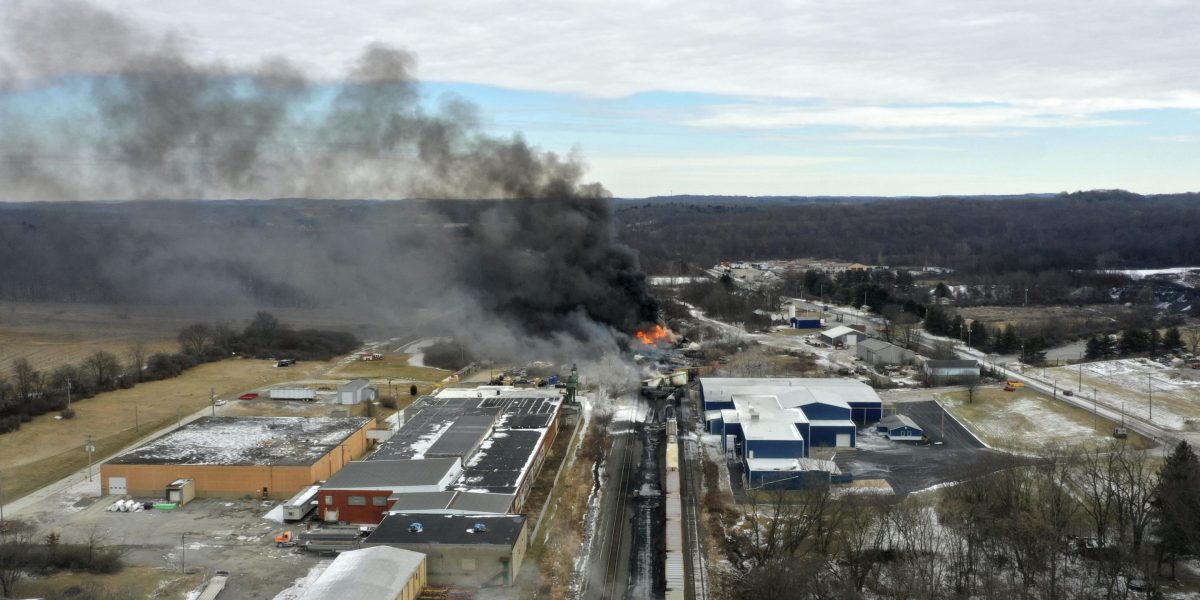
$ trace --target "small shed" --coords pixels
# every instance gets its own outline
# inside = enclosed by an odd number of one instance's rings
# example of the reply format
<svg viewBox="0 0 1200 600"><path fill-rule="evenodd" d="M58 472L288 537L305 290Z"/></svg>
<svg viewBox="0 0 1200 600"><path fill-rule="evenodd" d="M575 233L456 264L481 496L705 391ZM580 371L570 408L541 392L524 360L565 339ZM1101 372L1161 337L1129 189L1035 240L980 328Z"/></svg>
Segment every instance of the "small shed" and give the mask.
<svg viewBox="0 0 1200 600"><path fill-rule="evenodd" d="M924 435L923 431L909 416L898 414L885 417L878 423L878 431L885 434L890 440L897 441L919 441L923 439Z"/></svg>
<svg viewBox="0 0 1200 600"><path fill-rule="evenodd" d="M835 345L840 344L847 346L853 346L867 337L864 332L847 326L838 326L825 331L819 334L820 338L827 343Z"/></svg>
<svg viewBox="0 0 1200 600"><path fill-rule="evenodd" d="M369 387L370 383L367 379L359 378L339 386L337 390L337 404L348 405L358 404L365 401L371 401L374 397L371 388Z"/></svg>
<svg viewBox="0 0 1200 600"><path fill-rule="evenodd" d="M185 505L194 499L196 494L196 490L195 479L177 479L167 486L165 495L168 503L173 503L181 506Z"/></svg>

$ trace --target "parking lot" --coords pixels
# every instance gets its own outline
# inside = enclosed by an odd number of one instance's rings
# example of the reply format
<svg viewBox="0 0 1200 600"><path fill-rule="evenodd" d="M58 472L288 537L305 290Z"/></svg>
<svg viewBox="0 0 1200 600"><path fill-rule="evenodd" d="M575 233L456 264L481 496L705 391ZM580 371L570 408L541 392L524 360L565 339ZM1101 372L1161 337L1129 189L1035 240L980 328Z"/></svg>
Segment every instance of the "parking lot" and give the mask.
<svg viewBox="0 0 1200 600"><path fill-rule="evenodd" d="M842 471L852 473L856 479L886 479L897 495L904 495L944 483L961 480L969 474L973 475L989 471L1001 465L1000 454L987 448L962 427L934 401L902 403L899 413L910 417L921 427L932 443L928 445L921 445L911 442L892 442L872 428L860 429L856 449L838 452L835 461Z"/></svg>
<svg viewBox="0 0 1200 600"><path fill-rule="evenodd" d="M209 572L220 569L231 571L232 577L221 599L271 599L323 558L289 548L276 548L273 537L286 526L262 518L275 504L254 500L198 499L175 511L149 510L138 512L110 512L105 509L117 499L111 496L97 497L84 483L60 497L57 502L25 510L19 518L39 526L39 536L55 531L69 541L82 541L95 532L103 545L118 546L124 550L123 560L127 566L147 566L179 571ZM293 531L303 530L303 525L289 524Z"/></svg>

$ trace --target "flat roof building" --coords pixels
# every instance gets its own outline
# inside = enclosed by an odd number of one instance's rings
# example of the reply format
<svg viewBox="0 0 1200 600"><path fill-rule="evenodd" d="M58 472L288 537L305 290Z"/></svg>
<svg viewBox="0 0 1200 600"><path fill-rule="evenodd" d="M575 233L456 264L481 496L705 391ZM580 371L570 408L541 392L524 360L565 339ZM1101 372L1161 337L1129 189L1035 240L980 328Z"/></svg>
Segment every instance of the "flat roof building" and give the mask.
<svg viewBox="0 0 1200 600"><path fill-rule="evenodd" d="M443 515L398 513L388 515L364 542L364 547L388 546L423 553L427 558L427 572L430 585L483 587L488 586L510 586L521 567L527 546L526 517L518 515Z"/></svg>
<svg viewBox="0 0 1200 600"><path fill-rule="evenodd" d="M470 389L446 388L434 396L423 397L406 410L406 424L359 464L350 465L347 472L324 485L320 496L321 510L324 520L369 524L378 523L385 513L398 511L462 513L466 512L495 513L521 512L533 482L557 433L562 397L558 390L488 386Z"/></svg>
<svg viewBox="0 0 1200 600"><path fill-rule="evenodd" d="M426 558L422 553L386 546L378 546L342 552L332 562L316 579L303 588L296 600L327 600L337 598L352 598L356 600L414 600L420 596L427 583Z"/></svg>
<svg viewBox="0 0 1200 600"><path fill-rule="evenodd" d="M101 465L101 482L108 494L160 497L168 484L179 479L194 479L196 496L285 496L294 494L317 480L328 479L369 448L368 432L375 420L367 418L287 417L202 417L155 440L118 456Z"/></svg>

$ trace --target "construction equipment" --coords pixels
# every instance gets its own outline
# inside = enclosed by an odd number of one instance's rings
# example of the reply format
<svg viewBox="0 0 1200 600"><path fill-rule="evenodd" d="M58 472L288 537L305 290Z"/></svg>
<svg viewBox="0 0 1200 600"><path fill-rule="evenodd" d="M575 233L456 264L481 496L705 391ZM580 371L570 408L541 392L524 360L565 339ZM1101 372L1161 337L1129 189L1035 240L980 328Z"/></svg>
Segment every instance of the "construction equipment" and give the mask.
<svg viewBox="0 0 1200 600"><path fill-rule="evenodd" d="M297 541L295 540L291 531L287 530L275 537L275 542L277 547L293 547L297 545Z"/></svg>

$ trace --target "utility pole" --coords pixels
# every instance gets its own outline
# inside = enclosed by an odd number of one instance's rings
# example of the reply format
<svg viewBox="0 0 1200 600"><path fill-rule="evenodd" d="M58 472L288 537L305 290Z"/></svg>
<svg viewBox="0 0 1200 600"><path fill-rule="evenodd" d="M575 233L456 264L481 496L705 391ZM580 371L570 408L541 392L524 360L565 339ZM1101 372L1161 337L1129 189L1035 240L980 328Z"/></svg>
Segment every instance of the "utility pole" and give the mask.
<svg viewBox="0 0 1200 600"><path fill-rule="evenodd" d="M86 439L84 448L88 455L88 482L92 481L92 458L96 448L93 439L93 434L88 433Z"/></svg>
<svg viewBox="0 0 1200 600"><path fill-rule="evenodd" d="M135 433L140 433L139 424L138 412L138 408L137 404L134 404L135 427Z"/></svg>
<svg viewBox="0 0 1200 600"><path fill-rule="evenodd" d="M186 546L185 539L186 533L181 533L181 572L186 574Z"/></svg>
<svg viewBox="0 0 1200 600"><path fill-rule="evenodd" d="M1097 392L1095 387L1093 387L1093 415L1094 419L1093 428L1098 430L1097 402Z"/></svg>
<svg viewBox="0 0 1200 600"><path fill-rule="evenodd" d="M3 474L4 473L0 472L0 532L3 532L5 529L3 513L4 498L3 497L3 489L2 485L3 481Z"/></svg>
<svg viewBox="0 0 1200 600"><path fill-rule="evenodd" d="M68 377L66 380L66 389L68 401L67 410L69 411L71 407L71 393L72 387L70 378Z"/></svg>
<svg viewBox="0 0 1200 600"><path fill-rule="evenodd" d="M215 393L215 389L210 387L210 403L212 411L212 416L216 417L215 406L216 408L215 399L216 401Z"/></svg>
<svg viewBox="0 0 1200 600"><path fill-rule="evenodd" d="M1080 358L1079 366L1078 383L1078 391L1082 394L1082 374L1084 354L1081 351Z"/></svg>
<svg viewBox="0 0 1200 600"><path fill-rule="evenodd" d="M1149 412L1148 419L1152 420L1153 413L1152 394L1152 375L1148 373L1148 394Z"/></svg>

